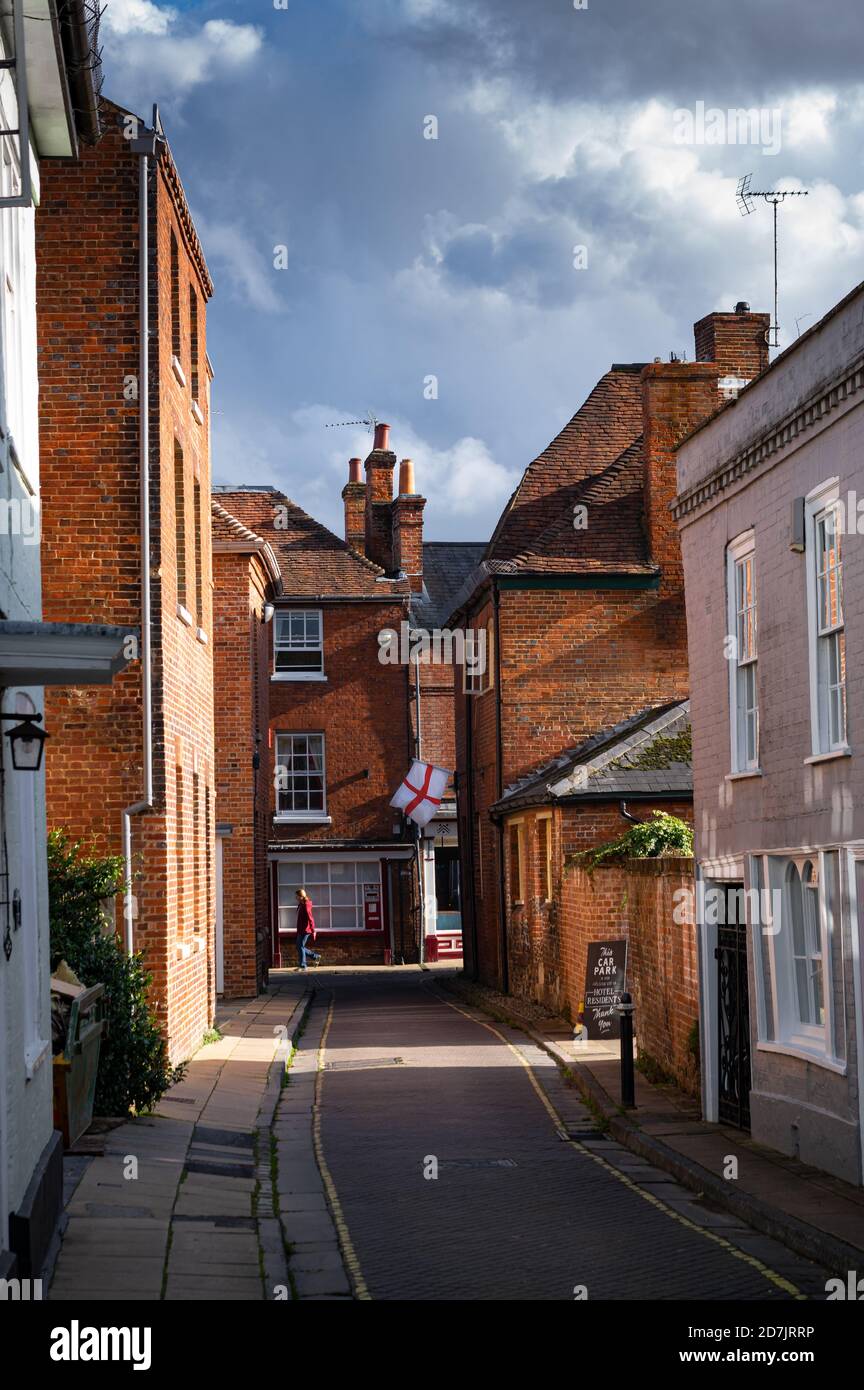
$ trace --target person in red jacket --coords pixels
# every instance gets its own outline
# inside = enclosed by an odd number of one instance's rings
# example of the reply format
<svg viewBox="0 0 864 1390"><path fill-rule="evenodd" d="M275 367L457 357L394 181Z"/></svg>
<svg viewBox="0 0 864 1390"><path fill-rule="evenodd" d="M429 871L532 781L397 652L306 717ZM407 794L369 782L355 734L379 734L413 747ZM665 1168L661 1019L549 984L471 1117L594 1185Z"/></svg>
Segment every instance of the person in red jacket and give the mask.
<svg viewBox="0 0 864 1390"><path fill-rule="evenodd" d="M299 963L299 969L303 971L307 970L307 957L318 963L321 958L320 954L310 949L315 939L315 927L311 901L303 888L298 888L296 894L298 903L297 912L297 944Z"/></svg>

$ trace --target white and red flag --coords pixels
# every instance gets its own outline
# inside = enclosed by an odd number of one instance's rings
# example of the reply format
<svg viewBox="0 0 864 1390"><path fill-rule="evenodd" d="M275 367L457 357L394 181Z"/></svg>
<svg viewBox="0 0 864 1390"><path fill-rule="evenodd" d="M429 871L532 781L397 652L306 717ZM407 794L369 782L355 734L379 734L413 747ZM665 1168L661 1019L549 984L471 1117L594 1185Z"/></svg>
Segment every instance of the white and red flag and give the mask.
<svg viewBox="0 0 864 1390"><path fill-rule="evenodd" d="M402 809L406 816L422 827L432 818L438 809L451 774L448 770L414 759L410 770L391 800L390 805Z"/></svg>

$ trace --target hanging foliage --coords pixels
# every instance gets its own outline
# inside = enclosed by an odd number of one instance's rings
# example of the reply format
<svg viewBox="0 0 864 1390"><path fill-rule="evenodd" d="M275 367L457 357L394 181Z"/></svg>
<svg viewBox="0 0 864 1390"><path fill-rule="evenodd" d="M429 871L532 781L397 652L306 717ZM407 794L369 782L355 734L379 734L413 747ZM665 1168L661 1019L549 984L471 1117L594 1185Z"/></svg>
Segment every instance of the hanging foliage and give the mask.
<svg viewBox="0 0 864 1390"><path fill-rule="evenodd" d="M629 858L653 858L669 855L693 857L693 831L684 821L673 815L655 810L650 820L633 824L616 840L568 857L568 867L581 867L591 873L601 864L620 861Z"/></svg>

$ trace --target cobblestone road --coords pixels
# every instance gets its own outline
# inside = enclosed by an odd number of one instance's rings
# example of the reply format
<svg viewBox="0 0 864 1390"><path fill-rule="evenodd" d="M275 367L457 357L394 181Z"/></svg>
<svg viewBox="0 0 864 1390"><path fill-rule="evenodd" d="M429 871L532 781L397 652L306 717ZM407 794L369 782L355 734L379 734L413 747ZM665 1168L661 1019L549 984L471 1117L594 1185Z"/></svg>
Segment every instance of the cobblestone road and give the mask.
<svg viewBox="0 0 864 1390"><path fill-rule="evenodd" d="M379 972L351 975L316 974L316 1009L325 1027L324 1072L319 1081L319 1152L363 1291L373 1299L456 1300L524 1299L567 1300L583 1285L589 1299L692 1299L777 1300L824 1295L825 1273L724 1213L710 1211L666 1175L601 1135L575 1144L562 1141L558 1125L583 1134L593 1129L593 1119L548 1057L520 1034L446 1002L425 973Z"/></svg>

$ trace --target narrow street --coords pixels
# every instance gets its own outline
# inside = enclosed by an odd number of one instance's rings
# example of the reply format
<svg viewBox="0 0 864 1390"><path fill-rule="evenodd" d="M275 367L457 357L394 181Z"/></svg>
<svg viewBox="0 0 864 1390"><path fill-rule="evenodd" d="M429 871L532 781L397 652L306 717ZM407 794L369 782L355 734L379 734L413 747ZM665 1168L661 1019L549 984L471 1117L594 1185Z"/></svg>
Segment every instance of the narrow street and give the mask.
<svg viewBox="0 0 864 1390"><path fill-rule="evenodd" d="M435 984L433 972L381 970L339 975L321 970L309 976L316 993L302 1050L324 1038L317 1098L318 1157L353 1275L355 1296L387 1300L565 1300L580 1296L595 1299L783 1300L824 1294L825 1273L725 1214L711 1211L666 1175L596 1132L589 1112L546 1054L518 1033L469 1010ZM564 1143L561 1127L584 1138Z"/></svg>

